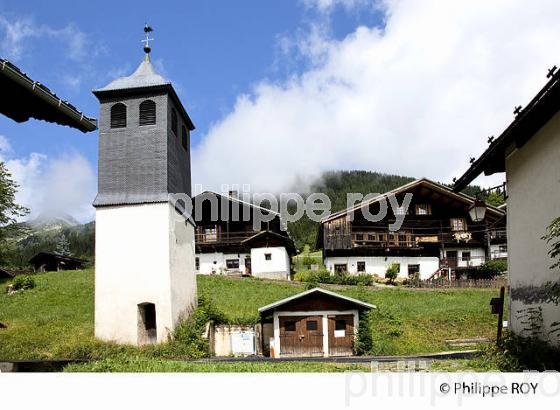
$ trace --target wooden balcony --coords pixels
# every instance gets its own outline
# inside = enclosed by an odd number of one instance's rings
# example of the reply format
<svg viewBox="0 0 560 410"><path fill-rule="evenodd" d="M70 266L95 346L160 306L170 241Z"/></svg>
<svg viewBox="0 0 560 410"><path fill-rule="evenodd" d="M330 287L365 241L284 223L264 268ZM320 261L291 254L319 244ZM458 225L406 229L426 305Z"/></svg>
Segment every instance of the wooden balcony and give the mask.
<svg viewBox="0 0 560 410"><path fill-rule="evenodd" d="M255 231L226 232L223 231L217 232L214 230L206 230L208 231L196 232L195 235L195 242L198 246L199 244L210 245L214 244L218 245L223 245L238 244L259 232Z"/></svg>

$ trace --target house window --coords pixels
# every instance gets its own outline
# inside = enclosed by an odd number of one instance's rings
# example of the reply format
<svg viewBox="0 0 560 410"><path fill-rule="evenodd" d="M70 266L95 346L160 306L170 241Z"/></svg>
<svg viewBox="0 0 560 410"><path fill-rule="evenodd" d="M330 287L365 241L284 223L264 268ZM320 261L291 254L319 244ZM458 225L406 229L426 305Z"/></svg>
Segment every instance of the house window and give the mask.
<svg viewBox="0 0 560 410"><path fill-rule="evenodd" d="M195 260L195 270L198 271L200 270L200 261L199 257L196 257Z"/></svg>
<svg viewBox="0 0 560 410"><path fill-rule="evenodd" d="M296 329L296 325L295 321L285 321L284 324L284 331L288 332L291 331L295 331Z"/></svg>
<svg viewBox="0 0 560 410"><path fill-rule="evenodd" d="M112 106L110 112L110 128L122 128L126 127L127 123L127 119L126 106L122 103L117 103Z"/></svg>
<svg viewBox="0 0 560 410"><path fill-rule="evenodd" d="M266 253L264 254L265 258L266 261L270 261L271 259L271 253Z"/></svg>
<svg viewBox="0 0 560 410"><path fill-rule="evenodd" d="M356 235L356 240L358 241L362 241L364 239L364 235L361 233L357 234Z"/></svg>
<svg viewBox="0 0 560 410"><path fill-rule="evenodd" d="M408 267L408 277L410 278L416 276L420 273L420 265L418 264L409 264Z"/></svg>
<svg viewBox="0 0 560 410"><path fill-rule="evenodd" d="M502 253L506 253L507 251L507 245L499 245L499 252Z"/></svg>
<svg viewBox="0 0 560 410"><path fill-rule="evenodd" d="M337 319L335 322L335 331L342 331L346 330L346 320L342 319Z"/></svg>
<svg viewBox="0 0 560 410"><path fill-rule="evenodd" d="M471 260L471 252L464 252L466 251L462 252L462 261L466 261L467 262Z"/></svg>
<svg viewBox="0 0 560 410"><path fill-rule="evenodd" d="M184 149L187 150L189 149L189 141L188 132L185 126L182 126L182 132L181 143Z"/></svg>
<svg viewBox="0 0 560 410"><path fill-rule="evenodd" d="M368 241L376 241L377 239L375 234L368 234Z"/></svg>
<svg viewBox="0 0 560 410"><path fill-rule="evenodd" d="M417 215L431 215L431 205L429 204L416 204L415 208L416 214Z"/></svg>
<svg viewBox="0 0 560 410"><path fill-rule="evenodd" d="M140 104L139 111L139 124L140 126L156 124L156 103L151 100L145 100Z"/></svg>
<svg viewBox="0 0 560 410"><path fill-rule="evenodd" d="M175 135L177 135L178 125L177 113L175 109L173 108L172 107L171 114L171 129Z"/></svg>
<svg viewBox="0 0 560 410"><path fill-rule="evenodd" d="M316 320L308 320L306 323L306 327L307 331L316 331L318 328L318 324Z"/></svg>
<svg viewBox="0 0 560 410"><path fill-rule="evenodd" d="M204 231L204 241L207 242L216 242L217 240L217 228L215 227L211 227L213 228L205 228Z"/></svg>
<svg viewBox="0 0 560 410"><path fill-rule="evenodd" d="M364 272L366 271L365 266L365 261L358 261L357 264L357 271L360 272Z"/></svg>
<svg viewBox="0 0 560 410"><path fill-rule="evenodd" d="M395 215L408 215L408 209L404 207L397 207L395 211Z"/></svg>
<svg viewBox="0 0 560 410"><path fill-rule="evenodd" d="M334 267L335 273L339 274L343 274L343 273L347 272L347 264L335 264Z"/></svg>
<svg viewBox="0 0 560 410"><path fill-rule="evenodd" d="M466 220L463 218L451 218L450 222L452 231L466 231L467 229Z"/></svg>
<svg viewBox="0 0 560 410"><path fill-rule="evenodd" d="M227 269L239 269L239 259L227 259L226 261L226 265Z"/></svg>

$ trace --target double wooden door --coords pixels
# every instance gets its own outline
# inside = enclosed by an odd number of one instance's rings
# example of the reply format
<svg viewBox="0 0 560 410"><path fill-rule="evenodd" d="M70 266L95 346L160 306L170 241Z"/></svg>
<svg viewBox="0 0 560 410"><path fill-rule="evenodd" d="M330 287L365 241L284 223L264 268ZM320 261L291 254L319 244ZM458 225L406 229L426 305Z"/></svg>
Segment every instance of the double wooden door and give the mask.
<svg viewBox="0 0 560 410"><path fill-rule="evenodd" d="M322 316L279 316L280 334L280 354L284 356L304 357L323 356L323 335Z"/></svg>

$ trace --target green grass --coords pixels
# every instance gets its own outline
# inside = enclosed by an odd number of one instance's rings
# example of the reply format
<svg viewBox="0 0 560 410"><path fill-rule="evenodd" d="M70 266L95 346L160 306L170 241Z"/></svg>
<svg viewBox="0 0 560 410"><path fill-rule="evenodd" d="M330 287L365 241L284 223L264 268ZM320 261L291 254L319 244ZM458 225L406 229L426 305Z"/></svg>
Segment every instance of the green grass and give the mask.
<svg viewBox="0 0 560 410"><path fill-rule="evenodd" d="M170 353L163 354L151 348L137 348L96 341L93 337L93 270L54 272L34 275L37 287L11 296L4 292L5 282L0 284L0 322L7 325L8 329L0 329L0 359L77 358L97 358L102 359L138 355L144 357L165 356L169 358ZM497 290L477 289L417 290L402 288L362 288L348 285L335 291L377 305L378 309L371 314L372 354L387 355L403 355L451 350L457 350L446 345L445 339L468 338L477 336L494 337L496 316L490 314L489 299L497 294ZM228 322L242 324L255 323L258 319L257 308L305 290L302 283L277 283L255 279L235 279L216 276L198 276L198 292L207 296L216 308L224 314Z"/></svg>
<svg viewBox="0 0 560 410"><path fill-rule="evenodd" d="M156 359L149 359L141 357L119 357L83 364L76 364L65 367L65 371L70 372L333 372L356 371L369 371L370 364L350 364L307 362L245 362L223 363L218 362L206 363Z"/></svg>

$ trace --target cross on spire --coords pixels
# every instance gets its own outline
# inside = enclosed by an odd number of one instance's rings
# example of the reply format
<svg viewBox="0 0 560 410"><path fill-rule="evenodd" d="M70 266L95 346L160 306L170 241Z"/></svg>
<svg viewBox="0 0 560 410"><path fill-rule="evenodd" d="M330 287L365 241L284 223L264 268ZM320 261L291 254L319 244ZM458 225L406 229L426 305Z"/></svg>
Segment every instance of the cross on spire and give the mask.
<svg viewBox="0 0 560 410"><path fill-rule="evenodd" d="M554 74L557 69L557 67L555 64L553 67L548 70L547 78L551 78Z"/></svg>
<svg viewBox="0 0 560 410"><path fill-rule="evenodd" d="M516 116L520 114L522 110L522 106L516 106L514 112L514 113Z"/></svg>
<svg viewBox="0 0 560 410"><path fill-rule="evenodd" d="M141 40L141 42L145 43L144 46L144 51L146 54L147 57L150 52L151 52L151 48L149 44L149 42L154 40L154 39L149 37L149 33L153 31L152 27L150 26L146 23L144 29L144 30L146 37L145 39Z"/></svg>

